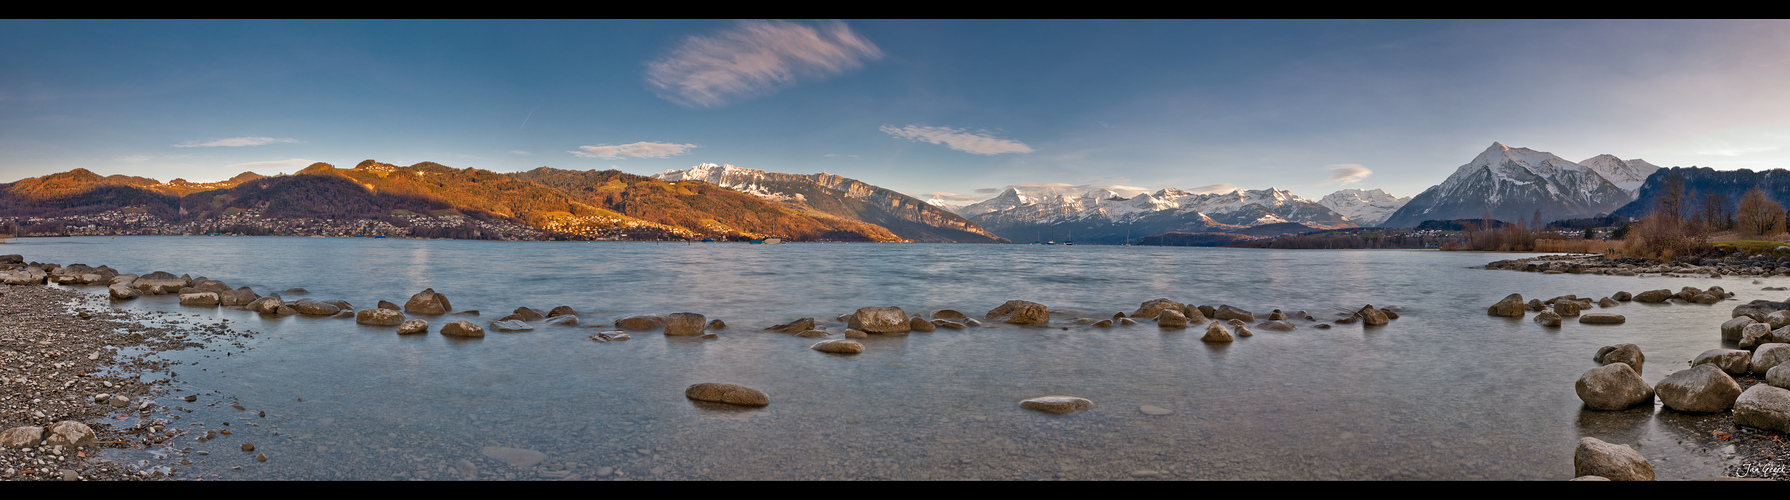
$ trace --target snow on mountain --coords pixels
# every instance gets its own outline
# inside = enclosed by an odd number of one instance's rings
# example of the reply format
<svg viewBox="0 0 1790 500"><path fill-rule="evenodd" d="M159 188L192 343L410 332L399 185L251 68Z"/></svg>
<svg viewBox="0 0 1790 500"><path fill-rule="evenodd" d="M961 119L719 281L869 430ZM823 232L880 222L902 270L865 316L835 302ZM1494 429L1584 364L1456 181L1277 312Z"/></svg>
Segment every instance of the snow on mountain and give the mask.
<svg viewBox="0 0 1790 500"><path fill-rule="evenodd" d="M1589 168L1633 197L1638 191L1649 175L1660 168L1640 159L1622 160L1613 155L1607 154L1603 154L1578 162L1582 166Z"/></svg>
<svg viewBox="0 0 1790 500"><path fill-rule="evenodd" d="M1317 227L1352 227L1357 225L1332 210L1283 190L1271 188L1263 190L1238 190L1227 193L1196 194L1171 187L1126 198L1108 189L1093 189L1077 194L1049 190L1045 196L1023 194L1015 187L1008 187L995 197L963 208L957 212L987 228L1020 225L1054 224L1098 218L1109 223L1129 223L1143 217L1173 214L1230 225L1249 226L1296 221Z"/></svg>
<svg viewBox="0 0 1790 500"><path fill-rule="evenodd" d="M1544 222L1558 219L1588 217L1611 211L1633 200L1633 195L1612 183L1596 170L1561 158L1552 154L1524 148L1514 148L1496 142L1457 170L1441 183L1421 193L1389 216L1381 225L1389 227L1413 227L1425 220L1466 219L1478 218L1488 214L1495 219L1510 221L1530 220L1538 209Z"/></svg>
<svg viewBox="0 0 1790 500"><path fill-rule="evenodd" d="M1397 198L1379 189L1365 190L1352 188L1337 191L1322 198L1317 203L1342 215L1362 226L1375 226L1384 221L1393 213L1414 197Z"/></svg>

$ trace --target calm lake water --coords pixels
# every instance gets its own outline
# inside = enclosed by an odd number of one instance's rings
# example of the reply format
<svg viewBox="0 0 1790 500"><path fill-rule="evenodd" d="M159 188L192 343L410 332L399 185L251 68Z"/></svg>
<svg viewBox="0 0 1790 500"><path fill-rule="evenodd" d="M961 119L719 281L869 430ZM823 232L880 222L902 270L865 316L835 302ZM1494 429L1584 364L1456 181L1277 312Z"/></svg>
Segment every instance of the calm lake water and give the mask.
<svg viewBox="0 0 1790 500"><path fill-rule="evenodd" d="M1634 342L1646 352L1645 380L1654 384L1704 350L1722 347L1718 327L1737 303L1784 296L1744 279L1556 275L1472 269L1487 262L1528 255L1425 251L1298 251L1208 248L935 244L699 244L634 242L505 242L343 238L101 237L24 239L0 249L34 261L109 265L123 272L192 274L267 293L299 286L310 292L283 298L343 299L362 309L434 288L483 325L519 307L572 306L587 325L643 313L697 312L730 325L713 341L634 331L630 342L593 343L594 328L554 327L461 340L315 317L263 318L247 310L181 307L171 294L116 303L127 309L173 312L255 333L238 348L165 352L178 375L163 405L190 407L169 428L234 430L233 435L202 443L183 436L165 465L185 457L184 475L228 479L452 479L464 459L495 479L1133 479L1569 479L1575 440L1585 435L1634 446L1653 461L1661 480L1721 475L1722 453L1700 448L1669 424L1671 410L1608 413L1584 410L1572 387L1600 346ZM841 333L836 316L862 307L898 306L913 314L953 308L975 317L1011 298L1049 305L1053 328L990 327L868 338L860 356L829 355L806 348L816 340L760 330L807 315ZM1403 307L1402 317L1381 328L1352 324L1321 330L1302 320L1293 332L1262 331L1227 345L1202 342L1203 329L1163 330L1150 323L1102 330L1070 323L1076 317L1107 318L1155 298L1267 311L1307 311L1322 321L1366 305ZM1484 309L1514 291L1526 299L1712 285L1737 293L1735 300L1712 305L1622 303L1625 325L1543 327L1531 321L1488 316ZM682 390L700 381L737 383L765 391L773 403L760 410L691 403ZM1096 402L1090 410L1061 417L1020 409L1019 400L1046 395L1076 395ZM541 464L516 468L482 452L493 445L545 453ZM264 464L238 448L244 441L270 456ZM1168 415L1145 414L1143 404L1174 410ZM430 318L433 331L455 317ZM197 404L174 399L197 392Z"/></svg>

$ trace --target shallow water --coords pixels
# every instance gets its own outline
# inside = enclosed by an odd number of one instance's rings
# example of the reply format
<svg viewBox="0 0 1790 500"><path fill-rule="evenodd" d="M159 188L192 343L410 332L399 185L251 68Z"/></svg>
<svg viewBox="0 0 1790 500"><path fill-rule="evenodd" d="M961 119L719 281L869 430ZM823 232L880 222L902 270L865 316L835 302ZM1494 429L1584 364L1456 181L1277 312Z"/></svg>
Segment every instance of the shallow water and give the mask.
<svg viewBox="0 0 1790 500"><path fill-rule="evenodd" d="M180 307L171 295L117 303L124 308L173 311L255 332L241 351L170 351L184 391L201 397L171 428L232 429L233 435L202 443L182 437L175 444L209 452L180 468L208 479L443 479L461 477L454 464L467 459L487 478L804 479L1566 479L1572 476L1572 449L1580 435L1637 446L1664 479L1720 476L1721 455L1699 449L1669 425L1671 410L1583 411L1572 386L1599 346L1635 342L1646 352L1645 380L1654 384L1704 350L1722 347L1718 327L1737 303L1783 296L1758 290L1787 280L1547 275L1471 268L1524 255L1425 251L1292 251L1208 248L931 244L700 244L621 242L502 242L344 238L101 237L27 239L2 249L36 262L107 264L123 272L201 275L265 293L300 286L310 293L283 298L345 299L362 309L433 287L484 324L518 307L572 306L589 325L632 314L692 311L728 322L717 341L634 332L634 341L600 343L587 338L600 329L551 327L460 341L435 334L403 337L349 320L303 317L264 319L249 311ZM1050 305L1053 328L992 327L864 339L865 353L848 357L809 351L807 339L759 330L807 315L842 332L835 316L865 306L898 306L913 314L954 308L975 317L1011 298ZM1070 323L1074 317L1106 318L1157 297L1255 310L1307 311L1322 321L1367 304L1404 306L1403 317L1383 327L1353 325L1268 332L1223 345L1201 342L1202 329L1162 330L1149 323L1103 330ZM1515 291L1527 299L1712 285L1737 293L1734 300L1711 306L1622 303L1625 325L1543 327L1531 321L1487 316L1484 308ZM698 382L732 382L766 391L773 404L762 409L735 409L690 402L682 389ZM1091 398L1097 406L1065 417L1022 410L1017 401L1047 394ZM540 465L516 467L480 452L490 445L544 452ZM262 464L236 448L250 440L271 458ZM1145 415L1141 404L1171 409L1170 415ZM431 318L432 330L457 317Z"/></svg>

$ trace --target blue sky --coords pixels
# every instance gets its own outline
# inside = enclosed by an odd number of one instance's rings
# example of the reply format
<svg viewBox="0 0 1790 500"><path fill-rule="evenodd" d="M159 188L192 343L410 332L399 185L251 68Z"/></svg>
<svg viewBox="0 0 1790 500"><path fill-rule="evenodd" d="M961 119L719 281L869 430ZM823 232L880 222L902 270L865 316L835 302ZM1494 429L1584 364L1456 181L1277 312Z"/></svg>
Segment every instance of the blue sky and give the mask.
<svg viewBox="0 0 1790 500"><path fill-rule="evenodd" d="M0 20L0 183L78 168L161 179L220 180L246 170L290 173L318 160L346 168L366 158L402 165L425 161L505 172L535 168L612 169L647 175L707 162L791 173L831 172L918 196L977 197L1007 185L1042 184L1199 188L1283 188L1313 199L1340 188L1379 188L1407 197L1439 182L1494 141L1551 152L1576 162L1603 152L1669 166L1766 169L1790 164L1790 21L1078 21L899 20L787 21L62 21Z"/></svg>

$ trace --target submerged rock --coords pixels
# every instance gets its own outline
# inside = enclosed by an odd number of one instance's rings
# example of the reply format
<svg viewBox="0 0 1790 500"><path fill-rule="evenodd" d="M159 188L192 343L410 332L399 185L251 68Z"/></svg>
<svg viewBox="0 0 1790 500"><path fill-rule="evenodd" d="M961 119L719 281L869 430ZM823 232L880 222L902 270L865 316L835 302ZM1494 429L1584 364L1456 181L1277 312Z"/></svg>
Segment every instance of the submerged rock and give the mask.
<svg viewBox="0 0 1790 500"><path fill-rule="evenodd" d="M1361 308L1354 314L1362 319L1364 326L1378 326L1388 324L1390 318L1383 312L1374 308L1369 304Z"/></svg>
<svg viewBox="0 0 1790 500"><path fill-rule="evenodd" d="M663 332L666 335L682 336L701 335L707 323L707 318L702 314L686 312L680 312L667 315Z"/></svg>
<svg viewBox="0 0 1790 500"><path fill-rule="evenodd" d="M484 329L478 325L469 321L461 320L457 320L444 325L440 331L443 336L472 337L481 337L485 336Z"/></svg>
<svg viewBox="0 0 1790 500"><path fill-rule="evenodd" d="M1083 398L1068 396L1046 396L1024 400L1019 403L1020 407L1030 410L1058 414L1067 414L1083 410L1091 407L1095 404L1090 400Z"/></svg>
<svg viewBox="0 0 1790 500"><path fill-rule="evenodd" d="M1587 313L1580 316L1579 322L1583 324L1620 324L1624 323L1626 319L1623 315L1603 313Z"/></svg>
<svg viewBox="0 0 1790 500"><path fill-rule="evenodd" d="M491 323L491 328L497 331L502 332L531 331L535 328L523 321L515 320L498 320Z"/></svg>
<svg viewBox="0 0 1790 500"><path fill-rule="evenodd" d="M1253 312L1226 305L1220 305L1215 310L1211 317L1218 320L1228 320L1235 319L1247 322L1251 322L1255 321L1255 316Z"/></svg>
<svg viewBox="0 0 1790 500"><path fill-rule="evenodd" d="M1544 311L1540 313L1533 319L1545 326L1554 327L1558 327L1561 325L1562 319L1560 315L1552 311Z"/></svg>
<svg viewBox="0 0 1790 500"><path fill-rule="evenodd" d="M615 320L615 326L619 328L630 330L650 330L662 328L666 325L666 316L658 314L646 314L626 317Z"/></svg>
<svg viewBox="0 0 1790 500"><path fill-rule="evenodd" d="M930 322L916 315L909 320L909 329L912 331L928 332L935 331L937 327Z"/></svg>
<svg viewBox="0 0 1790 500"><path fill-rule="evenodd" d="M813 317L806 317L795 320L789 323L777 325L767 328L765 330L782 333L797 333L814 329L815 321Z"/></svg>
<svg viewBox="0 0 1790 500"><path fill-rule="evenodd" d="M1281 320L1272 320L1256 325L1260 328L1271 331L1279 331L1283 332L1296 330L1297 326L1287 321Z"/></svg>
<svg viewBox="0 0 1790 500"><path fill-rule="evenodd" d="M768 396L761 391L736 384L718 383L699 383L689 386L686 390L686 397L693 400L748 406L760 407L768 405Z"/></svg>
<svg viewBox="0 0 1790 500"><path fill-rule="evenodd" d="M1508 317L1523 317L1525 310L1524 303L1521 294L1514 293L1488 308L1488 315ZM1538 306L1542 305L1538 300L1531 305Z"/></svg>
<svg viewBox="0 0 1790 500"><path fill-rule="evenodd" d="M1160 309L1154 319L1160 328L1184 328L1188 325L1186 316L1178 309Z"/></svg>
<svg viewBox="0 0 1790 500"><path fill-rule="evenodd" d="M356 323L380 326L389 326L398 325L404 322L406 318L402 312L396 310L380 308L361 310L355 314Z"/></svg>
<svg viewBox="0 0 1790 500"><path fill-rule="evenodd" d="M826 340L810 345L811 349L827 353L844 354L857 354L863 352L864 346L860 343L855 341L838 339Z"/></svg>
<svg viewBox="0 0 1790 500"><path fill-rule="evenodd" d="M1147 301L1143 303L1133 312L1128 316L1133 317L1153 318L1158 316L1162 311L1171 309L1178 311L1182 311L1187 305L1164 298L1159 298Z"/></svg>
<svg viewBox="0 0 1790 500"><path fill-rule="evenodd" d="M404 312L415 314L436 315L445 314L452 310L451 305L446 296L435 292L430 287L411 297L404 306Z"/></svg>
<svg viewBox="0 0 1790 500"><path fill-rule="evenodd" d="M567 327L578 326L580 323L580 319L575 315L561 315L547 318L544 324L551 326L560 326Z"/></svg>
<svg viewBox="0 0 1790 500"><path fill-rule="evenodd" d="M1234 338L1229 330L1225 327L1225 323L1216 321L1209 324L1206 332L1201 340L1208 342L1233 342Z"/></svg>
<svg viewBox="0 0 1790 500"><path fill-rule="evenodd" d="M858 309L847 317L847 327L868 333L883 334L897 334L909 332L911 328L909 319L906 313L898 307L866 307Z"/></svg>
<svg viewBox="0 0 1790 500"><path fill-rule="evenodd" d="M1001 321L1006 323L1024 325L1043 325L1049 322L1049 308L1039 303L1021 300L1010 300L991 310L986 314L984 319Z"/></svg>
<svg viewBox="0 0 1790 500"><path fill-rule="evenodd" d="M937 319L965 319L968 317L959 311L948 309L944 309L942 310L934 311L932 314L932 318Z"/></svg>
<svg viewBox="0 0 1790 500"><path fill-rule="evenodd" d="M427 333L429 326L427 321L419 319L416 319L403 322L397 329L397 334L406 334Z"/></svg>
<svg viewBox="0 0 1790 500"><path fill-rule="evenodd" d="M1646 303L1662 303L1674 296L1672 291L1665 289L1660 289L1642 292L1633 296L1634 301Z"/></svg>
<svg viewBox="0 0 1790 500"><path fill-rule="evenodd" d="M554 308L545 315L549 318L565 315L576 315L577 313L570 306L562 305Z"/></svg>

